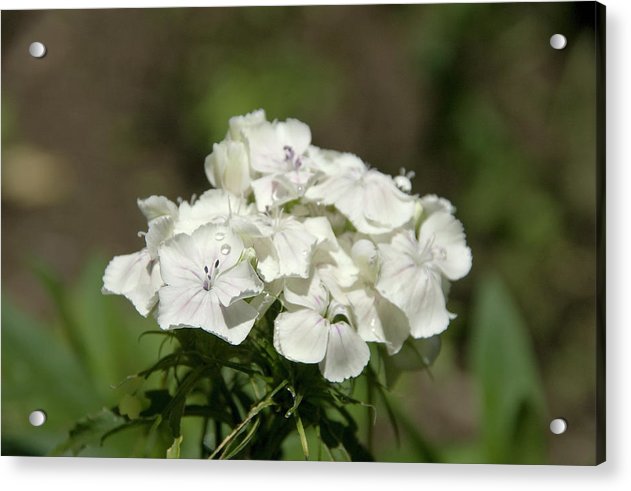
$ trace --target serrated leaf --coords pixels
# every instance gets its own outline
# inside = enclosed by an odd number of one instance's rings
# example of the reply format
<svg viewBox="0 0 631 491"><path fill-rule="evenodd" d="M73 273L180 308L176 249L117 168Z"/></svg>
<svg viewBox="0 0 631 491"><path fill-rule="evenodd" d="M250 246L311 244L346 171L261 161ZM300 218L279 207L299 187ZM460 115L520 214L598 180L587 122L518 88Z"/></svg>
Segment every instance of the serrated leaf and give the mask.
<svg viewBox="0 0 631 491"><path fill-rule="evenodd" d="M113 412L109 409L104 408L98 413L78 421L76 425L71 429L67 440L55 449L52 453L54 455L62 455L69 452L76 456L87 446L92 445L100 445L104 435L121 426L128 422L125 418Z"/></svg>

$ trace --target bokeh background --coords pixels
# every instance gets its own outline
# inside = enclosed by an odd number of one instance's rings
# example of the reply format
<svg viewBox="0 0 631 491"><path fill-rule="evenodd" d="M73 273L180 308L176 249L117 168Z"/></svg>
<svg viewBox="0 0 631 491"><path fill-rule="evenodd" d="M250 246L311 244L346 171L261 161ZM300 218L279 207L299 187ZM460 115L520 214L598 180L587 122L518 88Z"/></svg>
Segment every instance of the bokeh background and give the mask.
<svg viewBox="0 0 631 491"><path fill-rule="evenodd" d="M356 153L382 170L398 175L400 167L416 171L413 192L444 195L456 205L473 251L474 265L469 276L452 287L449 308L459 315L442 337L442 351L431 370L404 374L392 391L393 408L400 421L400 444L380 407L372 439L373 452L380 461L409 461L588 464L596 461L596 249L596 86L593 3L177 9L2 12L2 453L40 455L50 452L79 417L117 402L120 395L111 387L157 358L158 341L138 334L157 325L141 319L124 299L100 295L101 275L109 257L141 248L144 223L135 199L153 194L187 198L208 188L202 162L214 143L224 138L228 117L264 107L269 118L297 117L311 125L315 145ZM133 440L96 451L93 455L132 455ZM46 409L49 421L39 429L27 424L30 410ZM564 417L570 425L565 435L553 436L547 426L553 417ZM30 58L27 46L37 39L49 48L45 59ZM563 51L550 49L549 37L558 31L569 39ZM287 458L300 458L299 444L287 449Z"/></svg>

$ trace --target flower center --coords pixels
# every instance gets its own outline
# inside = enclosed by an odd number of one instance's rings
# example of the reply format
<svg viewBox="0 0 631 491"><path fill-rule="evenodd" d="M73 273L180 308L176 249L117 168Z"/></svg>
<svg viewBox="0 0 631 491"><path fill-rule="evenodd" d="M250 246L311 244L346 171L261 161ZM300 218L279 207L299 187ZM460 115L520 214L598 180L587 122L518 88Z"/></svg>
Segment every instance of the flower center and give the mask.
<svg viewBox="0 0 631 491"><path fill-rule="evenodd" d="M419 264L422 264L439 260L443 261L447 259L447 252L445 248L435 244L435 233L430 239L425 242L418 257Z"/></svg>
<svg viewBox="0 0 631 491"><path fill-rule="evenodd" d="M283 148L285 157L285 161L288 165L290 170L299 170L302 166L302 162L301 157L297 155L294 148L286 144Z"/></svg>
<svg viewBox="0 0 631 491"><path fill-rule="evenodd" d="M218 259L211 265L210 269L208 266L204 266L204 270L205 276L203 282L203 290L209 291L212 286L213 280L216 276L217 269L219 265L219 261Z"/></svg>

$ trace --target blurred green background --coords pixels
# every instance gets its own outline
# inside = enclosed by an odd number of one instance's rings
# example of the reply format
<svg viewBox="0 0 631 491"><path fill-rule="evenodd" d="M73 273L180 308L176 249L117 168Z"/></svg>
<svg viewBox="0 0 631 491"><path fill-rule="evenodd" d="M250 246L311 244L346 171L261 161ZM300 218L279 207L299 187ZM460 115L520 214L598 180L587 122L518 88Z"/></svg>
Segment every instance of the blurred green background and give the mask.
<svg viewBox="0 0 631 491"><path fill-rule="evenodd" d="M139 333L158 326L139 317L125 299L100 295L101 277L107 258L141 248L144 220L136 208L136 198L156 194L187 198L208 188L202 162L214 143L224 137L229 117L263 107L270 118L295 117L309 123L318 146L353 152L382 170L397 175L400 167L415 171L414 193L437 193L453 201L464 224L475 261L470 275L453 286L448 307L458 315L443 337L442 351L431 371L404 375L393 389L392 402L401 422L400 446L380 407L372 447L379 461L411 461L590 464L595 462L595 93L594 4L586 3L244 8L2 12L2 454L42 454L52 451L77 418L117 402L122 395L111 387L156 359L159 340ZM131 455L132 435L90 455ZM550 434L547 423L554 417L566 417L570 429L561 437ZM29 426L28 413L36 408L46 409L49 421L39 429ZM569 45L562 52L549 48L549 37L558 31L567 36ZM45 59L30 58L27 46L37 39L49 48ZM299 442L288 446L288 457L300 458Z"/></svg>

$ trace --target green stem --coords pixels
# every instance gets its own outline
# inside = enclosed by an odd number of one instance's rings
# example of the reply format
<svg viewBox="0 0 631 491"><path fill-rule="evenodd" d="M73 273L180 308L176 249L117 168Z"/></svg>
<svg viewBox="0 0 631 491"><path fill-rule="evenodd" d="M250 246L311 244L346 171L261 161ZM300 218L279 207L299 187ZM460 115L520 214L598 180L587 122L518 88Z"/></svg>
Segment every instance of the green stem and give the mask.
<svg viewBox="0 0 631 491"><path fill-rule="evenodd" d="M223 449L249 424L252 419L256 416L264 409L274 404L273 399L277 392L287 385L288 381L286 379L273 390L262 400L252 407L243 421L233 429L230 433L218 446L209 457L209 459L214 459L219 453Z"/></svg>

